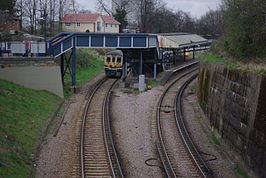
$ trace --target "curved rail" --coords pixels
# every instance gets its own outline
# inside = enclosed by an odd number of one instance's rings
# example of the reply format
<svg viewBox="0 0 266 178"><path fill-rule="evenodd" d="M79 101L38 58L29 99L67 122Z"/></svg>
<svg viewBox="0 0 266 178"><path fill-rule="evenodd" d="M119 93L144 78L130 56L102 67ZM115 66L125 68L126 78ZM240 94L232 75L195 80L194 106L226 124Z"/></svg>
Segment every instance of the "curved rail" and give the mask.
<svg viewBox="0 0 266 178"><path fill-rule="evenodd" d="M198 69L198 67L196 68L191 70L183 74L177 78L172 82L169 85L164 91L159 100L156 114L157 122L157 128L159 137L160 145L157 145L157 149L161 158L164 169L168 177L177 177L177 176L170 161L170 159L167 153L165 145L163 138L161 129L160 116L160 111L163 99L170 88L179 80L190 73ZM178 70L174 72L179 72L187 68L183 67ZM166 159L167 160L164 160L163 156L163 154ZM162 149L160 149L160 146L161 146ZM191 66L190 64L189 67Z"/></svg>
<svg viewBox="0 0 266 178"><path fill-rule="evenodd" d="M88 101L85 108L81 131L81 173L83 178L85 177L85 166L87 161L94 159L93 157L88 155L98 154L101 149L105 150L105 157L104 159L102 150L99 158L100 164L104 163L101 161L105 160L107 164L104 164L108 167L98 167L100 168L98 172L93 165L89 170L95 170L96 172L90 171L89 174L97 176L100 170L106 177L109 173L111 177L116 177L116 170L118 170L114 168L114 164L118 165L119 172L117 175L123 178L122 170L120 166L114 145L110 126L109 122L109 113L107 113L109 106L110 96L111 91L115 85L118 80L112 81L113 80L107 81L107 78L102 78L104 79L100 80L90 92L89 96ZM97 133L93 138L97 138L98 141L101 137L98 136L103 135L103 140L93 144L98 148L102 148L99 150L97 149L93 152L92 146L94 147L92 142L88 140L89 142L84 141L85 130L87 133L91 128L95 128L95 126L100 128L99 132L93 129L91 133ZM95 113L95 110L93 108L97 107L101 103L102 107L102 111L97 111L97 115L92 117L93 119L101 117L101 120L96 119L96 122L86 118L90 118L91 113ZM98 90L101 88L104 90L105 96L100 93L102 90ZM84 150L86 147L91 148L88 151ZM94 98L95 95L101 98L100 101L98 98ZM90 106L91 102L97 105L91 105L95 107ZM96 161L95 163L89 163L94 164L99 165ZM105 87L101 87L104 83ZM89 129L87 128L89 125ZM93 135L88 134L91 136Z"/></svg>
<svg viewBox="0 0 266 178"><path fill-rule="evenodd" d="M194 75L182 85L175 98L175 110L174 110L176 122L179 132L186 147L194 163L197 167L203 177L206 177L211 174L211 170L210 170L198 151L191 138L189 135L189 134L184 123L182 113L182 106L181 102L183 93L186 88L198 75L199 74L196 74Z"/></svg>
<svg viewBox="0 0 266 178"><path fill-rule="evenodd" d="M85 176L84 169L84 134L86 118L86 114L84 114L83 121L82 121L81 138L81 166L82 178L86 177ZM85 109L85 111L86 113L90 104L94 94L97 90L104 82L105 80L106 82L107 78L104 78L98 81L96 85L92 90L89 95L90 96L87 103Z"/></svg>
<svg viewBox="0 0 266 178"><path fill-rule="evenodd" d="M111 143L111 148L113 151L115 159L115 162L118 167L119 176L123 178L125 178L124 177L121 166L119 162L119 161L114 143L112 135L112 133L110 125L109 108L111 93L111 91L117 82L119 80L116 80L112 85L108 91L104 101L102 112L103 118L103 126L105 145L110 165L110 168L112 172L114 178L116 177L115 171L113 165L109 149L108 142L108 136L109 134L110 145Z"/></svg>

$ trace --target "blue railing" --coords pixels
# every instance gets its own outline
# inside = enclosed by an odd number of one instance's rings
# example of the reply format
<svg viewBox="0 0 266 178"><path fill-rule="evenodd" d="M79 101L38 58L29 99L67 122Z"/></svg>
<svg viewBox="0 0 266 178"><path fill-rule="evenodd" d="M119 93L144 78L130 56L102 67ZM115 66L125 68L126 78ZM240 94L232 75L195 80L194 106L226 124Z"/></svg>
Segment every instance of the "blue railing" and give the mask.
<svg viewBox="0 0 266 178"><path fill-rule="evenodd" d="M74 45L77 48L107 48L130 49L139 49L154 48L158 47L157 35L151 34L141 34L121 33L61 33L48 40L50 47L52 55L56 57L69 50L73 48Z"/></svg>

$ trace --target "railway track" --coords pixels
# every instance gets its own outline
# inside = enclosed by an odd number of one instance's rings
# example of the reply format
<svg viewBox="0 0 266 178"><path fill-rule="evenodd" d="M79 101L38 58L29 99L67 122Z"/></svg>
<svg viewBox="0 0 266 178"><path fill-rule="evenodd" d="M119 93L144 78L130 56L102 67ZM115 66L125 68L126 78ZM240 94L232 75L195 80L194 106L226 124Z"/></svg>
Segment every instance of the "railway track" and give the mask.
<svg viewBox="0 0 266 178"><path fill-rule="evenodd" d="M115 148L112 137L109 118L109 106L110 95L111 91L115 84L117 80L104 78L103 80L99 81L91 92L85 109L82 125L81 132L81 142L80 148L81 170L80 170L82 178L87 177L109 177L124 177L117 157Z"/></svg>
<svg viewBox="0 0 266 178"><path fill-rule="evenodd" d="M187 131L183 120L182 111L182 107L181 102L182 94L187 85L197 76L197 72L198 68L194 67L195 68L188 70L190 71L182 72L185 69L183 68L177 71L180 75L175 80L170 83L161 96L158 105L156 113L157 125L158 138L157 149L159 153L165 172L168 177L208 177L211 173L205 162L202 158L190 137Z"/></svg>

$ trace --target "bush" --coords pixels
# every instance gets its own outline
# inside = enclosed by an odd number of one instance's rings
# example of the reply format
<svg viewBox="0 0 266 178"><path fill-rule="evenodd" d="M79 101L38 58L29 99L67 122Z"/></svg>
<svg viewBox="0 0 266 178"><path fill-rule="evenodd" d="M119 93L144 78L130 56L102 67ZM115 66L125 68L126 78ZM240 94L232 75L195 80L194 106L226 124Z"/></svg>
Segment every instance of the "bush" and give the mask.
<svg viewBox="0 0 266 178"><path fill-rule="evenodd" d="M224 46L225 50L231 55L239 59L247 58L252 57L265 57L266 53L265 46L266 36L264 18L264 10L263 6L264 0L224 0L223 5L223 19L225 27L225 31Z"/></svg>

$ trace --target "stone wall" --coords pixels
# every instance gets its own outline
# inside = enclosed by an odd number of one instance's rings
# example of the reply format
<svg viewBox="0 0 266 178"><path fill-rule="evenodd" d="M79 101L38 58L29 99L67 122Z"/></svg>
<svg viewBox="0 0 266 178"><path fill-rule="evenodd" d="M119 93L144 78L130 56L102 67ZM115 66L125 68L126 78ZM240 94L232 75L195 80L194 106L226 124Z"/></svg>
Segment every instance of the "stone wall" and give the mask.
<svg viewBox="0 0 266 178"><path fill-rule="evenodd" d="M241 156L247 165L256 172L261 175L266 175L266 76L246 72L225 67L223 65L207 64L201 62L198 81L198 89L197 96L201 107L210 121L210 125L214 127L227 144L240 156Z"/></svg>

